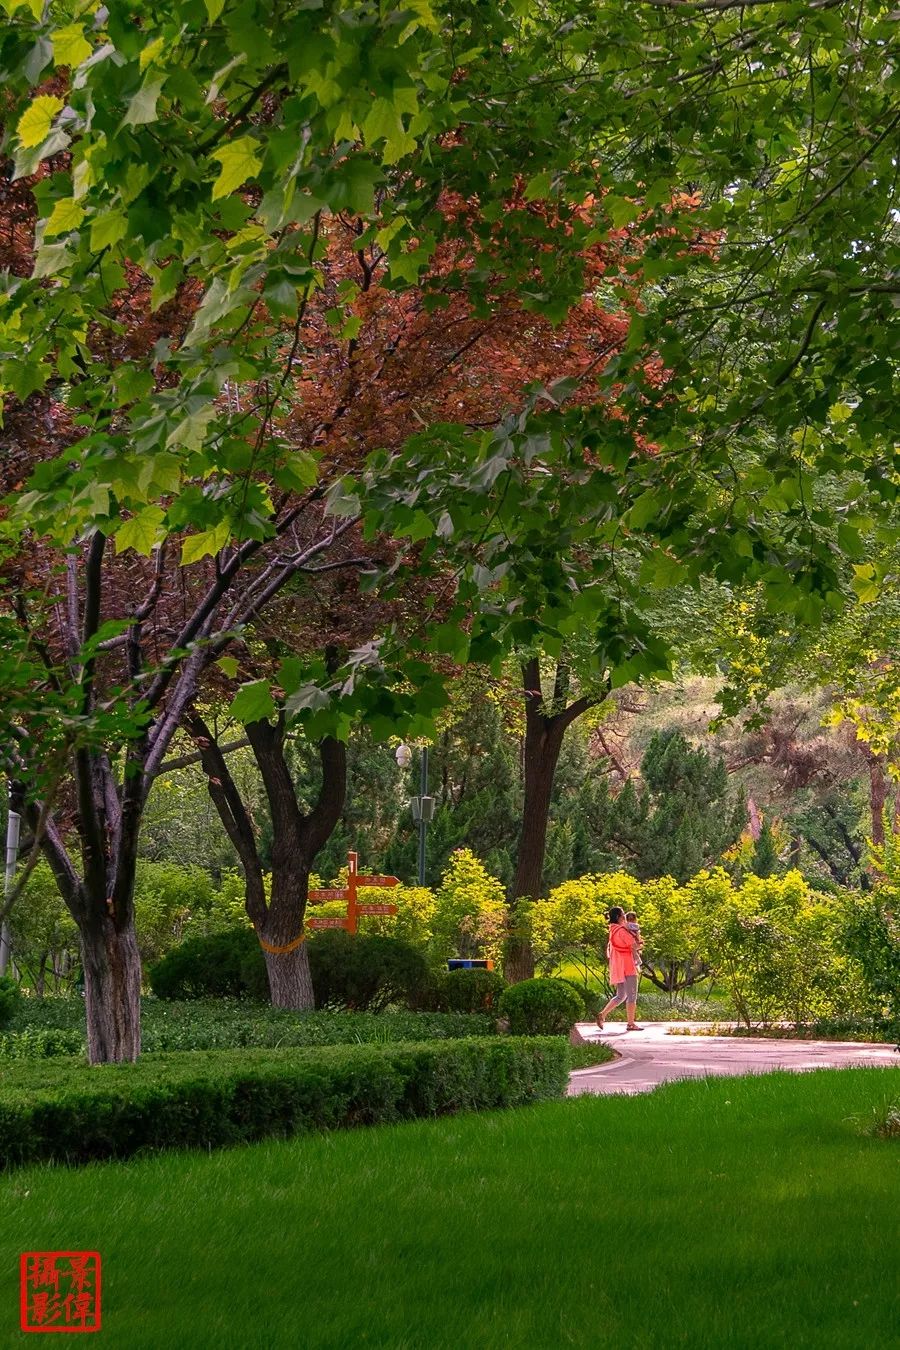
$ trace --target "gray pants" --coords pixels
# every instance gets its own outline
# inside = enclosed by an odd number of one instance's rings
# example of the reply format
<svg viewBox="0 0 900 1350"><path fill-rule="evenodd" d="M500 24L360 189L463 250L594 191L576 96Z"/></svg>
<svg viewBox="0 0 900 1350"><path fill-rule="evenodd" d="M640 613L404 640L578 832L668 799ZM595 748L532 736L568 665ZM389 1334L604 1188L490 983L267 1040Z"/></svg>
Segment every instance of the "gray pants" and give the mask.
<svg viewBox="0 0 900 1350"><path fill-rule="evenodd" d="M612 1006L617 1006L625 1002L632 1003L636 1003L637 999L638 985L638 975L631 975L626 977L616 985L616 993L614 997L611 1001Z"/></svg>

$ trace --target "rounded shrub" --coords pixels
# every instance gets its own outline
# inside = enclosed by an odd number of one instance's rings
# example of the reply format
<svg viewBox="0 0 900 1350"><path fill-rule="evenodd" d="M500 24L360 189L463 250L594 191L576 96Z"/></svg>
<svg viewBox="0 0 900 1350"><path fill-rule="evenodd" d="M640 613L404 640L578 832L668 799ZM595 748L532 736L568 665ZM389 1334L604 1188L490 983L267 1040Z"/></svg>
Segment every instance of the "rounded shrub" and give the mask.
<svg viewBox="0 0 900 1350"><path fill-rule="evenodd" d="M316 1007L342 1007L355 1010L380 1011L389 1005L419 1006L428 981L427 962L422 952L400 940L374 935L350 935L342 930L323 930L308 945L310 966Z"/></svg>
<svg viewBox="0 0 900 1350"><path fill-rule="evenodd" d="M6 1027L13 1018L21 998L21 992L17 983L9 975L0 976L0 1029Z"/></svg>
<svg viewBox="0 0 900 1350"><path fill-rule="evenodd" d="M549 978L534 978L505 988L500 998L498 1009L500 1016L508 1020L510 1033L518 1035L566 1034L584 1011L583 1000L574 987L565 980Z"/></svg>
<svg viewBox="0 0 900 1350"><path fill-rule="evenodd" d="M600 1010L607 1002L608 995L597 989L588 989L572 980L562 977L556 977L571 987L581 1001L581 1013L591 1018L596 1017Z"/></svg>
<svg viewBox="0 0 900 1350"><path fill-rule="evenodd" d="M211 997L265 997L266 976L264 959L255 933L247 928L237 928L185 941L165 955L149 972L150 987L157 997L168 999L191 999ZM261 970L262 985L258 977Z"/></svg>
<svg viewBox="0 0 900 1350"><path fill-rule="evenodd" d="M506 985L499 972L477 968L468 970L462 969L447 972L441 977L436 990L436 1006L439 1011L449 1012L480 1013L494 1012Z"/></svg>
<svg viewBox="0 0 900 1350"><path fill-rule="evenodd" d="M371 935L352 936L341 930L325 930L307 943L316 1007L337 1007L378 1012L391 1004L420 1007L428 981L427 961L420 951L396 939ZM256 936L251 929L240 928L189 939L165 955L148 973L152 992L161 999L237 998L268 1001L269 989L265 961Z"/></svg>

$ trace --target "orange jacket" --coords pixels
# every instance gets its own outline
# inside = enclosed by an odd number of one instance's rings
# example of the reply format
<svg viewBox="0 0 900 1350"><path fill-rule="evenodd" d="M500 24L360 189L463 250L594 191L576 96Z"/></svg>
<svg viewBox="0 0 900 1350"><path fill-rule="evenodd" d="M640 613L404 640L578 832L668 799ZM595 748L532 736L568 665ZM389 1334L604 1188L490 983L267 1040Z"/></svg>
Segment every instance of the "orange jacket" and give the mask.
<svg viewBox="0 0 900 1350"><path fill-rule="evenodd" d="M622 923L611 926L607 951L609 962L609 976L611 984L618 985L627 977L638 974L634 958L635 940Z"/></svg>

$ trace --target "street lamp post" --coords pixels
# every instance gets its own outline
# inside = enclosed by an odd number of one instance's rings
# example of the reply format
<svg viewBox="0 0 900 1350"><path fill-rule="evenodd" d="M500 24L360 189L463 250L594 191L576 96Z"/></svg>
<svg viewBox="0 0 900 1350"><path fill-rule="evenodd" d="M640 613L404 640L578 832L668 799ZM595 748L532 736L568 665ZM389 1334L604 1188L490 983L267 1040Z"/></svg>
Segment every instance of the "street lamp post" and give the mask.
<svg viewBox="0 0 900 1350"><path fill-rule="evenodd" d="M418 885L424 888L426 868L426 849L427 827L433 818L435 802L433 797L428 794L428 746L424 745L421 752L420 767L420 794L411 798L410 803L413 819L418 828ZM405 743L401 743L394 754L399 767L408 768L412 761L412 751Z"/></svg>

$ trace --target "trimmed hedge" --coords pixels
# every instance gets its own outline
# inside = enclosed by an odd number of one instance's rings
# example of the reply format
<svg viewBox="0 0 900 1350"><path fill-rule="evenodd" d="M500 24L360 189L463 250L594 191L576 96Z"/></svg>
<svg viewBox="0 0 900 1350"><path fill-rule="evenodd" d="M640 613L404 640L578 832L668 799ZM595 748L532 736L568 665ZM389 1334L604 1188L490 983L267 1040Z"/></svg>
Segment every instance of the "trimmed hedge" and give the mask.
<svg viewBox="0 0 900 1350"><path fill-rule="evenodd" d="M343 930L324 930L307 944L316 1008L343 1007L357 1011L381 1012L391 1004L404 1007L415 1006L428 982L429 972L424 954L407 943L392 937L373 934L359 934L352 936Z"/></svg>
<svg viewBox="0 0 900 1350"><path fill-rule="evenodd" d="M5 1071L0 1082L0 1168L41 1161L80 1163L169 1148L210 1148L317 1130L390 1122L462 1111L516 1106L563 1096L569 1071L568 1048L564 1042L538 1039L486 1038L448 1042L285 1051L224 1051L214 1056L193 1052L145 1057L139 1063L92 1068L71 1064L19 1064Z"/></svg>
<svg viewBox="0 0 900 1350"><path fill-rule="evenodd" d="M239 928L186 940L169 952L149 970L149 982L154 995L164 999L184 999L214 997L245 997L264 996L256 976L260 971L263 986L266 981L265 964L257 937L250 928Z"/></svg>
<svg viewBox="0 0 900 1350"><path fill-rule="evenodd" d="M498 972L476 968L450 971L442 974L436 988L435 999L436 1005L441 1011L461 1013L495 1013L500 998L507 985Z"/></svg>

